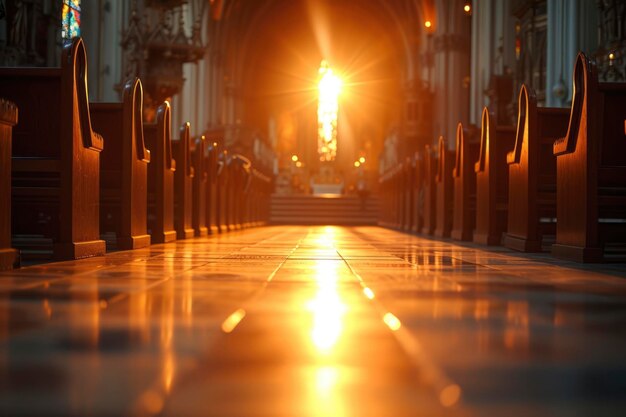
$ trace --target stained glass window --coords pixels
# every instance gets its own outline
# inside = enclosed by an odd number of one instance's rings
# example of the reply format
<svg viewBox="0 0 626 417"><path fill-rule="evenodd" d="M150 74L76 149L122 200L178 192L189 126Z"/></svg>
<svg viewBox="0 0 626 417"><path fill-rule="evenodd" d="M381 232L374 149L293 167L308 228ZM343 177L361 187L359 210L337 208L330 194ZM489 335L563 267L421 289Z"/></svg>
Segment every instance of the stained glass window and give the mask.
<svg viewBox="0 0 626 417"><path fill-rule="evenodd" d="M80 35L81 8L80 6L81 0L63 0L62 17L62 35L63 39L71 39Z"/></svg>

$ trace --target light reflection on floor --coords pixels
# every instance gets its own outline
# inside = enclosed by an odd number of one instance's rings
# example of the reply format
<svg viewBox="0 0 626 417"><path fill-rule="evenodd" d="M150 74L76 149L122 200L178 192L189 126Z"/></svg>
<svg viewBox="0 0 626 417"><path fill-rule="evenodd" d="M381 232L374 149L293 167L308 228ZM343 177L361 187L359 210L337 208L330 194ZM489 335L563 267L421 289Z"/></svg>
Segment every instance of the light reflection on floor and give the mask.
<svg viewBox="0 0 626 417"><path fill-rule="evenodd" d="M546 255L518 255L500 248L488 252L484 247L431 240L374 227L321 227L285 226L249 230L220 236L155 246L144 250L113 253L104 258L45 265L0 274L0 416L367 416L464 415L487 416L617 416L626 408L626 333L626 267L622 265L583 267L555 261Z"/></svg>

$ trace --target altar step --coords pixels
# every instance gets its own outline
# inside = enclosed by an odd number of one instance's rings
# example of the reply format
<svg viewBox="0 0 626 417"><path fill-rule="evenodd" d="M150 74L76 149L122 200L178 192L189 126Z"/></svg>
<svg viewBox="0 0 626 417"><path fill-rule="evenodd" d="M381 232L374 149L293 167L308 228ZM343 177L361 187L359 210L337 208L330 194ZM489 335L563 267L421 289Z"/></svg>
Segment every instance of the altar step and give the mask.
<svg viewBox="0 0 626 417"><path fill-rule="evenodd" d="M322 196L300 195L283 195L273 194L271 201L271 207L270 222L274 224L339 225L372 225L377 224L379 212L379 199L375 196L370 196L363 203L358 196L351 195L347 196Z"/></svg>

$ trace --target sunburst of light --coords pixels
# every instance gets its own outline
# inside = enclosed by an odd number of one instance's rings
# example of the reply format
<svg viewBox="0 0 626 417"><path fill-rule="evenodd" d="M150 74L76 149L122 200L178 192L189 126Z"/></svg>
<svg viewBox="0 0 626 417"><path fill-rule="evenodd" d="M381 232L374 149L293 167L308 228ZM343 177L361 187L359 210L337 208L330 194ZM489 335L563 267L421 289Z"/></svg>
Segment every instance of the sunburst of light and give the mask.
<svg viewBox="0 0 626 417"><path fill-rule="evenodd" d="M325 60L321 64L319 71L320 78L318 84L319 93L318 100L318 153L321 161L328 162L332 161L336 158L337 150L337 126L339 103L339 96L342 84L340 79L334 73Z"/></svg>

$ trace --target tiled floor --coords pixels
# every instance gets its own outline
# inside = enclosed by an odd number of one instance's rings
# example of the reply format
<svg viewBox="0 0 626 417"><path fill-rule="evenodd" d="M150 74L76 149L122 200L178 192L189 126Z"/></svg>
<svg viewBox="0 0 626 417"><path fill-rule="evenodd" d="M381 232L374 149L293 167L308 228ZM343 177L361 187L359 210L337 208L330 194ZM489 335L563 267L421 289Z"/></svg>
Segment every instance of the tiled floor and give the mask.
<svg viewBox="0 0 626 417"><path fill-rule="evenodd" d="M263 228L108 255L104 258L44 265L0 274L0 416L394 416L626 416L626 264L589 267L555 261L547 255L529 256L503 250L425 239L380 228L282 226Z"/></svg>

